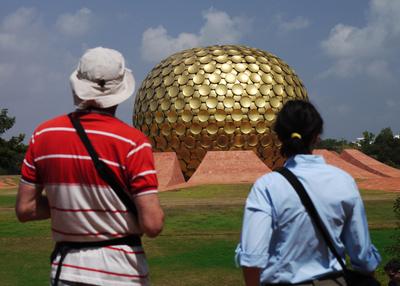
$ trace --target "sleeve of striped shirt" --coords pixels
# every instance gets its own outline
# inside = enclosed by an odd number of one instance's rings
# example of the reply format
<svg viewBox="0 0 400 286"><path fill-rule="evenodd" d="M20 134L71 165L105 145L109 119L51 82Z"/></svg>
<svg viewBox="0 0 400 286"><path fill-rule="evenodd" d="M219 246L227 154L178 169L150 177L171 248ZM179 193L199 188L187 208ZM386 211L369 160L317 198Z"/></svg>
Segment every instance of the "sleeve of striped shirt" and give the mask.
<svg viewBox="0 0 400 286"><path fill-rule="evenodd" d="M130 189L132 194L137 196L146 194L155 193L157 192L158 184L155 167L153 155L151 145L146 138L140 141L138 141L136 146L131 149L127 156L127 166L128 173L130 177Z"/></svg>
<svg viewBox="0 0 400 286"><path fill-rule="evenodd" d="M41 183L37 175L37 172L34 159L34 138L32 135L31 141L30 139L29 145L22 164L21 171L21 180L26 183L31 184L36 184L34 185L41 184Z"/></svg>

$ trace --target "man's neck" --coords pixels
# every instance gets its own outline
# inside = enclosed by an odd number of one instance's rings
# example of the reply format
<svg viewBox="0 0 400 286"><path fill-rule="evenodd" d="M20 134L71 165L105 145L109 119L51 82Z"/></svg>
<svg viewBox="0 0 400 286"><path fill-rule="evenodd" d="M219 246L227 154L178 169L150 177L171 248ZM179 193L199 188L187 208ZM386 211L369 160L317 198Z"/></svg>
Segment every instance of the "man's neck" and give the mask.
<svg viewBox="0 0 400 286"><path fill-rule="evenodd" d="M105 108L90 107L82 110L78 110L78 111L91 113L91 112L95 113L104 114L108 115L115 116L116 111L117 107L118 106L111 106L113 107Z"/></svg>

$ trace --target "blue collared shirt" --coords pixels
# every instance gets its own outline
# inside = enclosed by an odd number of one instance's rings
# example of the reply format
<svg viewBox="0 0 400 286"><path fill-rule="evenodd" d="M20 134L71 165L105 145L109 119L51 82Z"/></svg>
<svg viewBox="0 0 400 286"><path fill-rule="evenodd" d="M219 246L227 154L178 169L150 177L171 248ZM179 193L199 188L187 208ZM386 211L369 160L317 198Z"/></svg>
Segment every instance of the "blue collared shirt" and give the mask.
<svg viewBox="0 0 400 286"><path fill-rule="evenodd" d="M236 250L236 262L241 266L262 268L260 282L277 283L295 283L318 278L328 273L342 271L341 267L318 232L314 227L308 214L295 191L287 180L278 173L272 172L261 177L254 184L246 202L243 221L241 240ZM336 249L343 258L347 252L350 257L353 268L365 272L371 272L377 267L381 260L379 253L371 242L368 227L364 206L354 179L347 173L336 167L326 164L322 156L314 155L298 155L289 159L285 164L298 178L303 185L313 202L323 222L327 227Z"/></svg>

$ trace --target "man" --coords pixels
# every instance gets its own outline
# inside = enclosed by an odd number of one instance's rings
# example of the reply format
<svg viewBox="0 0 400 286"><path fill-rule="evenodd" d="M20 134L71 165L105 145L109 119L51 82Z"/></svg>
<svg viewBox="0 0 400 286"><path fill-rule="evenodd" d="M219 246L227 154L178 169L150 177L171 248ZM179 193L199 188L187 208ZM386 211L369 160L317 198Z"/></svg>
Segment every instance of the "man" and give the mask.
<svg viewBox="0 0 400 286"><path fill-rule="evenodd" d="M16 212L18 219L22 222L51 218L52 235L55 242L83 242L104 241L144 234L150 237L156 237L162 230L164 217L157 195L157 179L151 147L144 134L114 117L117 105L131 96L134 90L135 82L131 71L125 68L124 58L120 53L114 50L99 47L87 51L81 58L77 69L72 73L70 80L75 104L78 108L74 113L79 119L100 159L111 169L134 203L138 213L136 219L107 183L99 176L89 155L66 114L43 123L35 130L22 166L22 174L17 197ZM149 285L148 270L143 250L140 243L128 243L124 244L70 250L60 264L60 252L52 262L51 276L54 280L58 267L62 266L59 285Z"/></svg>

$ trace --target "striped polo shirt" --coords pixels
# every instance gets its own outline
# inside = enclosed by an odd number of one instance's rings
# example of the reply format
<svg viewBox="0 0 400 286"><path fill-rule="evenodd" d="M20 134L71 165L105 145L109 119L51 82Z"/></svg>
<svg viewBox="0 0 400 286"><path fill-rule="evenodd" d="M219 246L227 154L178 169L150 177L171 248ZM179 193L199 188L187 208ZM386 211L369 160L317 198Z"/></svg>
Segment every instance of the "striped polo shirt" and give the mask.
<svg viewBox="0 0 400 286"><path fill-rule="evenodd" d="M57 241L95 241L106 240L140 233L138 223L110 187L99 176L89 155L67 116L63 115L41 124L33 134L22 166L21 179L23 183L38 185L43 187L47 195L51 211L51 227L53 239ZM141 132L110 115L91 112L80 116L81 122L100 159L111 168L122 185L126 186L126 191L133 197L156 193L158 186L151 145ZM146 285L148 281L148 270L142 247L118 246L72 250L64 260L60 279L99 285ZM52 264L52 277L54 277L59 257Z"/></svg>

